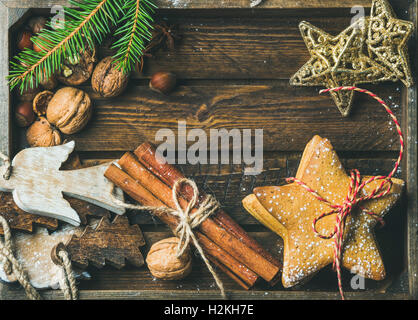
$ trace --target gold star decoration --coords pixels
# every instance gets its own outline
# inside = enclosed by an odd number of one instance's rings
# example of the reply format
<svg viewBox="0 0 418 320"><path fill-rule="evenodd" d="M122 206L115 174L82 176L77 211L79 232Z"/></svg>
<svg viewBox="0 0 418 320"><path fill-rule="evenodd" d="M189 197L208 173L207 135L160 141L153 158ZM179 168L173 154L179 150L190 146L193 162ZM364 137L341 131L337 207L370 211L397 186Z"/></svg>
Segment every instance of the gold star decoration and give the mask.
<svg viewBox="0 0 418 320"><path fill-rule="evenodd" d="M413 23L396 19L392 9L386 0L373 0L372 13L370 17L363 18L358 20L338 35L334 37L307 22L301 22L299 26L303 38L311 56L310 60L290 79L290 84L296 86L323 86L329 88L344 86L354 86L364 83L373 83L385 81L396 81L400 80L408 86L412 86L412 79L407 51L407 42L413 32ZM339 91L330 93L343 117L348 116L352 107L354 91Z"/></svg>
<svg viewBox="0 0 418 320"><path fill-rule="evenodd" d="M334 239L322 239L313 230L313 221L325 212L329 212L330 208L297 183L292 183L282 186L272 186L255 188L254 193L246 197L243 201L244 208L262 223L283 238L284 244L282 280L284 287L291 287L310 277L326 266L332 263L334 259ZM374 238L373 230L377 222L376 218L365 211L371 211L379 217L383 217L395 203L400 196L404 184L403 180L392 178L393 184L389 193L383 197L362 202L360 207L354 208L345 225L343 241L342 266L364 277L376 280L381 280L385 278L385 270L379 250ZM315 136L305 148L296 177L333 204L342 204L348 193L350 181L340 161L329 140ZM328 235L333 231L336 223L335 215L329 215L318 221L316 227L319 234ZM363 190L365 196L380 185L381 181L375 181L365 186ZM362 177L363 181L371 177Z"/></svg>
<svg viewBox="0 0 418 320"><path fill-rule="evenodd" d="M390 75L393 81L401 80L407 87L413 86L413 80L409 63L409 57L407 49L407 43L413 32L414 28L413 23L397 19L395 13L387 0L374 0L372 7L369 22L367 44L370 58L390 70Z"/></svg>

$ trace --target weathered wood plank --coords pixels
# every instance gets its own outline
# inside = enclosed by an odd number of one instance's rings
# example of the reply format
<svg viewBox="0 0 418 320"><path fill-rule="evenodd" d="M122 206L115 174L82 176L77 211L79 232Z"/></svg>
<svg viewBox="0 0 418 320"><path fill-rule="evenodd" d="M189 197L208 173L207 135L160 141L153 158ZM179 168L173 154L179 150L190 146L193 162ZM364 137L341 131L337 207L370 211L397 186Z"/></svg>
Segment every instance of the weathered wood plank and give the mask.
<svg viewBox="0 0 418 320"><path fill-rule="evenodd" d="M342 0L338 1L328 0L312 0L308 1L300 0L264 0L259 6L259 8L281 9L322 8L350 8L354 6L359 5L366 7L370 7L370 1L366 0ZM156 0L155 3L159 8L182 9L206 9L229 8L250 8L251 0L226 0L222 1L212 0ZM50 7L54 5L68 5L70 4L68 0L2 0L9 8L28 8L26 7L41 8Z"/></svg>
<svg viewBox="0 0 418 320"><path fill-rule="evenodd" d="M222 298L218 291L210 290L179 290L173 291L161 289L149 290L86 290L79 291L79 298L83 300L218 300ZM336 300L340 299L339 293L333 292L318 292L312 291L307 294L306 291L259 291L227 290L229 300ZM384 293L365 291L349 293L348 291L345 295L346 299L353 300L404 300L408 299L408 294L404 293ZM7 296L4 297L5 300L23 300L26 298L24 292L16 290L9 290ZM61 300L64 298L61 292L57 291L47 291L42 293L43 298L49 300Z"/></svg>
<svg viewBox="0 0 418 320"><path fill-rule="evenodd" d="M200 259L195 258L192 273L186 279L179 281L162 281L153 278L146 267L138 269L128 267L122 270L117 270L109 267L99 270L91 268L87 271L92 274L92 280L80 283L80 289L111 290L166 290L171 292L193 290L197 292L209 290L216 292L216 286L212 277L206 269ZM329 291L333 292L335 290L335 274L331 268L326 268L319 273L309 282L287 291L288 292L300 290L321 291ZM275 256L282 259L283 245L281 238L270 232L249 232L255 239ZM386 292L385 288L390 285L393 274L389 274L388 279L380 282L372 281L366 281L366 289L371 290L376 290L380 292ZM145 232L147 247L144 252L147 252L149 247L154 243L171 235L166 232ZM260 281L254 288L255 292L263 290L266 296L275 292L284 291L282 285L278 284L272 288ZM240 288L231 280L220 272L220 276L227 290L236 290ZM351 291L349 284L351 277L350 272L343 272L344 282L347 292ZM248 295L253 293L249 290Z"/></svg>
<svg viewBox="0 0 418 320"><path fill-rule="evenodd" d="M152 91L147 87L140 87L131 86L124 95L112 100L95 100L95 114L88 127L78 134L68 137L75 140L78 151L121 151L132 150L145 141L154 142L158 129L171 129L177 136L178 120L186 120L188 129L199 128L205 130L209 137L210 129L254 129L264 129L264 151L302 151L309 140L316 134L329 138L337 150L374 151L398 150L397 133L390 125L390 121L383 108L364 95L357 95L351 118L342 118L329 96L319 96L317 90L312 88L291 88L286 84L278 84L273 86L267 85L239 86L183 86L170 96L164 96ZM379 94L395 105L399 104L399 93L394 85L379 86ZM399 116L400 110L399 105L394 112Z"/></svg>
<svg viewBox="0 0 418 320"><path fill-rule="evenodd" d="M406 128L407 140L407 147L406 164L407 168L406 172L407 188L408 227L407 230L408 261L409 283L410 295L412 299L418 299L418 208L418 173L417 169L418 147L418 139L417 122L418 120L417 105L418 94L417 89L417 84L413 87L408 89L406 103L408 108L405 108L404 115L407 120ZM410 7L410 18L414 21L415 27L415 36L417 36L418 20L417 16L418 10L418 3L416 0ZM412 57L417 58L417 48L418 40L415 38L415 49ZM418 73L418 65L415 63L415 72Z"/></svg>
<svg viewBox="0 0 418 320"><path fill-rule="evenodd" d="M6 75L8 75L9 48L8 41L8 32L0 32L0 101L0 151L8 155L10 154L10 129L11 125L10 118L9 95L9 90L7 84ZM3 17L5 26L8 26L10 20L14 20L13 17L9 17L9 13L7 7L4 6L4 4L0 3L0 16Z"/></svg>
<svg viewBox="0 0 418 320"><path fill-rule="evenodd" d="M299 30L298 26L302 18L298 16L261 17L257 16L220 18L216 16L208 18L185 14L169 15L165 14L161 16L167 18L169 24L178 25L178 33L181 37L174 51L161 50L156 53L154 57L145 59L144 70L142 74L134 73L132 78L149 78L154 72L168 70L177 74L180 79L289 79L310 57ZM337 34L350 24L351 15L348 9L347 14L342 17L331 16L326 18L320 17L305 17L312 23L332 34ZM101 55L113 55L115 51L109 50L101 50Z"/></svg>

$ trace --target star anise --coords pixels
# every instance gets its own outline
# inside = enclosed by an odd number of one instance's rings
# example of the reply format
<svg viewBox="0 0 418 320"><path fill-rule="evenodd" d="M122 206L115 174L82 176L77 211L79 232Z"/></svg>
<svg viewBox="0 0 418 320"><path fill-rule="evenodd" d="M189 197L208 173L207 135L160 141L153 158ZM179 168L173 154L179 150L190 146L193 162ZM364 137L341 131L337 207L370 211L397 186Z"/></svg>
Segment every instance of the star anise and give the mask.
<svg viewBox="0 0 418 320"><path fill-rule="evenodd" d="M145 49L140 64L138 63L136 67L137 72L142 72L144 63L144 57L153 57L153 54L160 49L172 51L175 49L175 41L180 39L178 32L177 26L172 25L168 25L165 21L162 21L154 24L152 32L152 37L149 43Z"/></svg>

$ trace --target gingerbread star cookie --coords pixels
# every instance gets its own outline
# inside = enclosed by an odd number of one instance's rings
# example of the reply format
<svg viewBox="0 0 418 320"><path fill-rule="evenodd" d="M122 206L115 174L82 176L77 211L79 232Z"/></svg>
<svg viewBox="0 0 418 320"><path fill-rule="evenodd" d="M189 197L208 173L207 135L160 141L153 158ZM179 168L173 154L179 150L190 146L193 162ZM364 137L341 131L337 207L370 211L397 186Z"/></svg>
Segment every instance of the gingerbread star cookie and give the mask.
<svg viewBox="0 0 418 320"><path fill-rule="evenodd" d="M314 219L331 210L327 204L319 200L311 193L297 183L281 186L261 187L254 189L254 193L246 197L243 201L244 208L261 222L282 237L284 241L283 271L282 280L284 287L290 287L299 283L333 262L334 258L334 239L323 239L315 233L312 226ZM395 203L400 196L404 184L403 180L392 178L393 184L390 191L386 196L376 199L365 201L353 209L351 215L347 217L343 238L342 266L370 279L381 280L385 278L385 270L381 256L374 237L373 230L378 221L375 217L366 213L366 211L372 212L379 217L383 217ZM296 177L331 203L338 205L343 203L349 191L350 180L329 140L315 136L305 148ZM328 235L333 232L336 222L336 215L330 215L325 217L317 222L316 229L321 235ZM381 179L364 186L363 194L368 195L381 184ZM363 181L371 177L362 177Z"/></svg>

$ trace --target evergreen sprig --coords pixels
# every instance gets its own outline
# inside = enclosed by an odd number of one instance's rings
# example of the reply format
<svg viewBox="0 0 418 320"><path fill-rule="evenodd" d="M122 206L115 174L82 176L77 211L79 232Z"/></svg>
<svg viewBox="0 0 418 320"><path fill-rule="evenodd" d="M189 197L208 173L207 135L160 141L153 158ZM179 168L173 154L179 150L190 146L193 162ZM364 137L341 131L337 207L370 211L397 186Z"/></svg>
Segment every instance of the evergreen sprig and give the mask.
<svg viewBox="0 0 418 320"><path fill-rule="evenodd" d="M150 0L126 0L123 7L124 13L124 17L121 19L119 28L116 30L115 35L121 37L113 44L112 48L118 50L114 58L115 58L119 68L127 72L131 71L136 62L139 62L144 50L147 41L151 40L152 36L151 32L152 26L151 24L153 20L150 14L154 12L155 5Z"/></svg>
<svg viewBox="0 0 418 320"><path fill-rule="evenodd" d="M32 38L33 44L43 49L39 52L27 48L12 59L8 79L11 90L18 86L20 90L37 87L42 79L46 79L56 72L61 70L63 61L77 56L88 45L92 50L96 44L100 44L106 35L110 33L112 26L120 26L115 33L121 38L113 45L118 50L115 57L119 68L126 72L130 72L135 62L140 60L144 46L144 42L152 37L150 32L152 19L150 14L155 6L148 0L69 0L73 8L65 8L65 20L62 28L54 28L52 21L48 21L47 26L38 34Z"/></svg>

